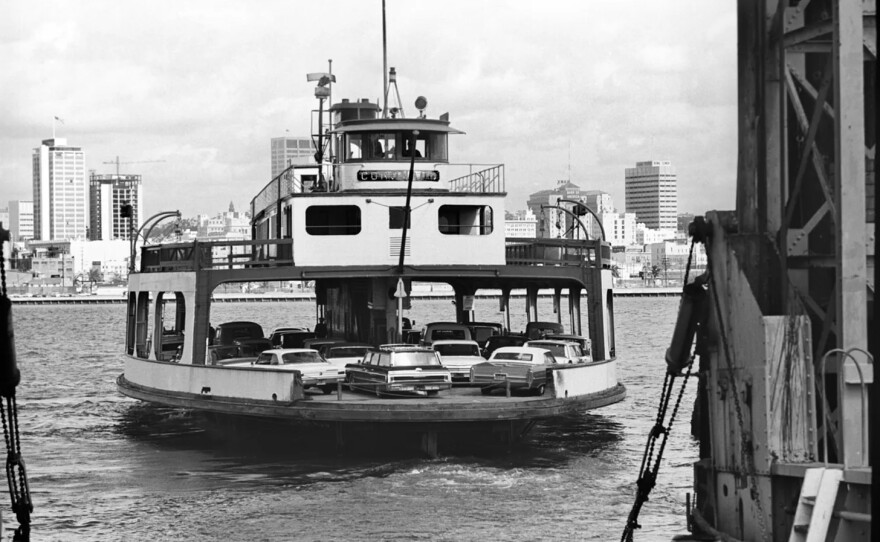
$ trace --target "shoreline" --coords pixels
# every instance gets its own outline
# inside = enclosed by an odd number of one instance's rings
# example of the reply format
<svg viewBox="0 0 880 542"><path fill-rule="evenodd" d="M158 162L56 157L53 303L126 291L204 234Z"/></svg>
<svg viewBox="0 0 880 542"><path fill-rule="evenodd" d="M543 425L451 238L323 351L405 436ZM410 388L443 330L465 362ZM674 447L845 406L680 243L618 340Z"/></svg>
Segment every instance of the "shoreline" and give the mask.
<svg viewBox="0 0 880 542"><path fill-rule="evenodd" d="M119 294L76 295L43 297L15 295L10 295L10 299L14 305L51 305L82 304L125 304L127 300L124 291ZM277 302L314 302L315 296L313 292L274 292L270 293L215 293L211 299L216 303ZM619 287L612 290L615 297L678 297L681 293L681 287ZM414 300L453 300L454 296L451 290L439 291L413 291L409 297ZM475 294L476 299L498 299L501 293L488 292ZM524 297L524 292L513 291L510 296L516 298ZM553 296L552 291L542 292L538 296L544 298ZM563 292L561 296L567 298L567 293Z"/></svg>

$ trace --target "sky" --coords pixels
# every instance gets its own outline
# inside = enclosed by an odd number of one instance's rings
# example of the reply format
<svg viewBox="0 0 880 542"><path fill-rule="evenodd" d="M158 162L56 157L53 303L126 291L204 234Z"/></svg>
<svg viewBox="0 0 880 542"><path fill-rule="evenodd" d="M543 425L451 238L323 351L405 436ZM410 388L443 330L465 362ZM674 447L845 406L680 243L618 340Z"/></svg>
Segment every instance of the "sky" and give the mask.
<svg viewBox="0 0 880 542"><path fill-rule="evenodd" d="M270 179L270 138L310 134L310 112L318 106L306 73L326 71L332 58L334 102L342 98L378 100L382 93L382 0L248 1L203 0L134 2L89 0L81 2L7 2L0 23L0 209L10 200L32 200L31 155L42 139L52 138L54 116L56 135L85 150L87 169L114 174L116 156L123 164L119 172L143 175L146 213L177 209L184 215L217 214L232 202L241 210ZM619 211L624 211L624 169L644 160L671 160L677 171L679 213L734 208L736 169L736 16L734 0L646 0L442 0L386 0L388 63L398 71L398 86L405 111L412 116L416 96L426 96L430 119L448 111L452 126L467 133L450 137L450 161L457 163L505 164L508 210L525 209L528 195L569 179L583 189L610 192Z"/></svg>

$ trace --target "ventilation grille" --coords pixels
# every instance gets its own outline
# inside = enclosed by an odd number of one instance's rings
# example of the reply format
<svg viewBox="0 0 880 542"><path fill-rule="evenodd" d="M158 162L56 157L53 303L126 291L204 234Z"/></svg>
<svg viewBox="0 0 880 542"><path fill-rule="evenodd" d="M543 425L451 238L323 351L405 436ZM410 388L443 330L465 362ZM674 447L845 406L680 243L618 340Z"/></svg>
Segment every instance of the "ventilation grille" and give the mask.
<svg viewBox="0 0 880 542"><path fill-rule="evenodd" d="M402 237L390 237L390 252L389 256L392 258L399 258L401 245L402 241ZM406 242L406 245L404 253L405 256L411 256L411 249L413 241L408 235Z"/></svg>

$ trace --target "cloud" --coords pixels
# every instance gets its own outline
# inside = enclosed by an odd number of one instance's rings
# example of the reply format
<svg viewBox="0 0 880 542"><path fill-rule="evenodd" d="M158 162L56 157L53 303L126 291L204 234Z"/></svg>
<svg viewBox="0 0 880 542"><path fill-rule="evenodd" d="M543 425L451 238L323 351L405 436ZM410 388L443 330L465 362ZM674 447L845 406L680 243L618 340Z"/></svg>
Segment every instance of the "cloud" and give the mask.
<svg viewBox="0 0 880 542"><path fill-rule="evenodd" d="M269 138L286 134L309 135L316 104L304 74L328 69L328 58L338 79L333 98L376 99L382 94L381 3L355 0L329 0L319 5L303 2L218 3L196 0L179 3L160 0L146 5L94 0L86 3L13 3L0 24L0 56L5 60L0 82L0 182L8 199L31 198L30 155L41 139L51 137L51 119L55 114L67 120L58 133L86 149L89 168L110 171L104 163L118 155L143 174L148 209L179 205L183 214L216 213L234 200L238 208L269 180ZM623 207L623 169L653 153L674 160L679 171L681 208L733 207L731 175L735 172L736 36L734 3L571 1L560 0L499 2L486 0L431 2L387 1L389 65L397 67L403 106L412 114L415 96L426 95L430 117L449 111L453 125L468 134L451 138L450 151L455 162L506 163L510 209L522 208L529 193L569 176L582 187L608 190Z"/></svg>

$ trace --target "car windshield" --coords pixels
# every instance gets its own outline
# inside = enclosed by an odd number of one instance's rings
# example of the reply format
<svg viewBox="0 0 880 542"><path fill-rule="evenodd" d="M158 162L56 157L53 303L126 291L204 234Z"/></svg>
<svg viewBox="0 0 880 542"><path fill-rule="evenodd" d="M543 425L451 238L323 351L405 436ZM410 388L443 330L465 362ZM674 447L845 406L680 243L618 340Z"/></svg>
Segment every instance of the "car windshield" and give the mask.
<svg viewBox="0 0 880 542"><path fill-rule="evenodd" d="M413 366L440 365L433 351L416 351L414 352L398 352L394 354L393 362L393 366Z"/></svg>
<svg viewBox="0 0 880 542"><path fill-rule="evenodd" d="M295 352L293 353L286 353L282 354L282 359L284 364L318 363L326 361L316 352Z"/></svg>
<svg viewBox="0 0 880 542"><path fill-rule="evenodd" d="M501 353L496 353L493 359L496 360L527 361L532 361L534 356L530 353L510 352L503 352Z"/></svg>
<svg viewBox="0 0 880 542"><path fill-rule="evenodd" d="M368 349L368 347L340 347L336 348L331 348L326 356L329 358L337 358L362 357Z"/></svg>
<svg viewBox="0 0 880 542"><path fill-rule="evenodd" d="M435 344L434 349L442 356L480 356L479 349L476 345L466 344Z"/></svg>

